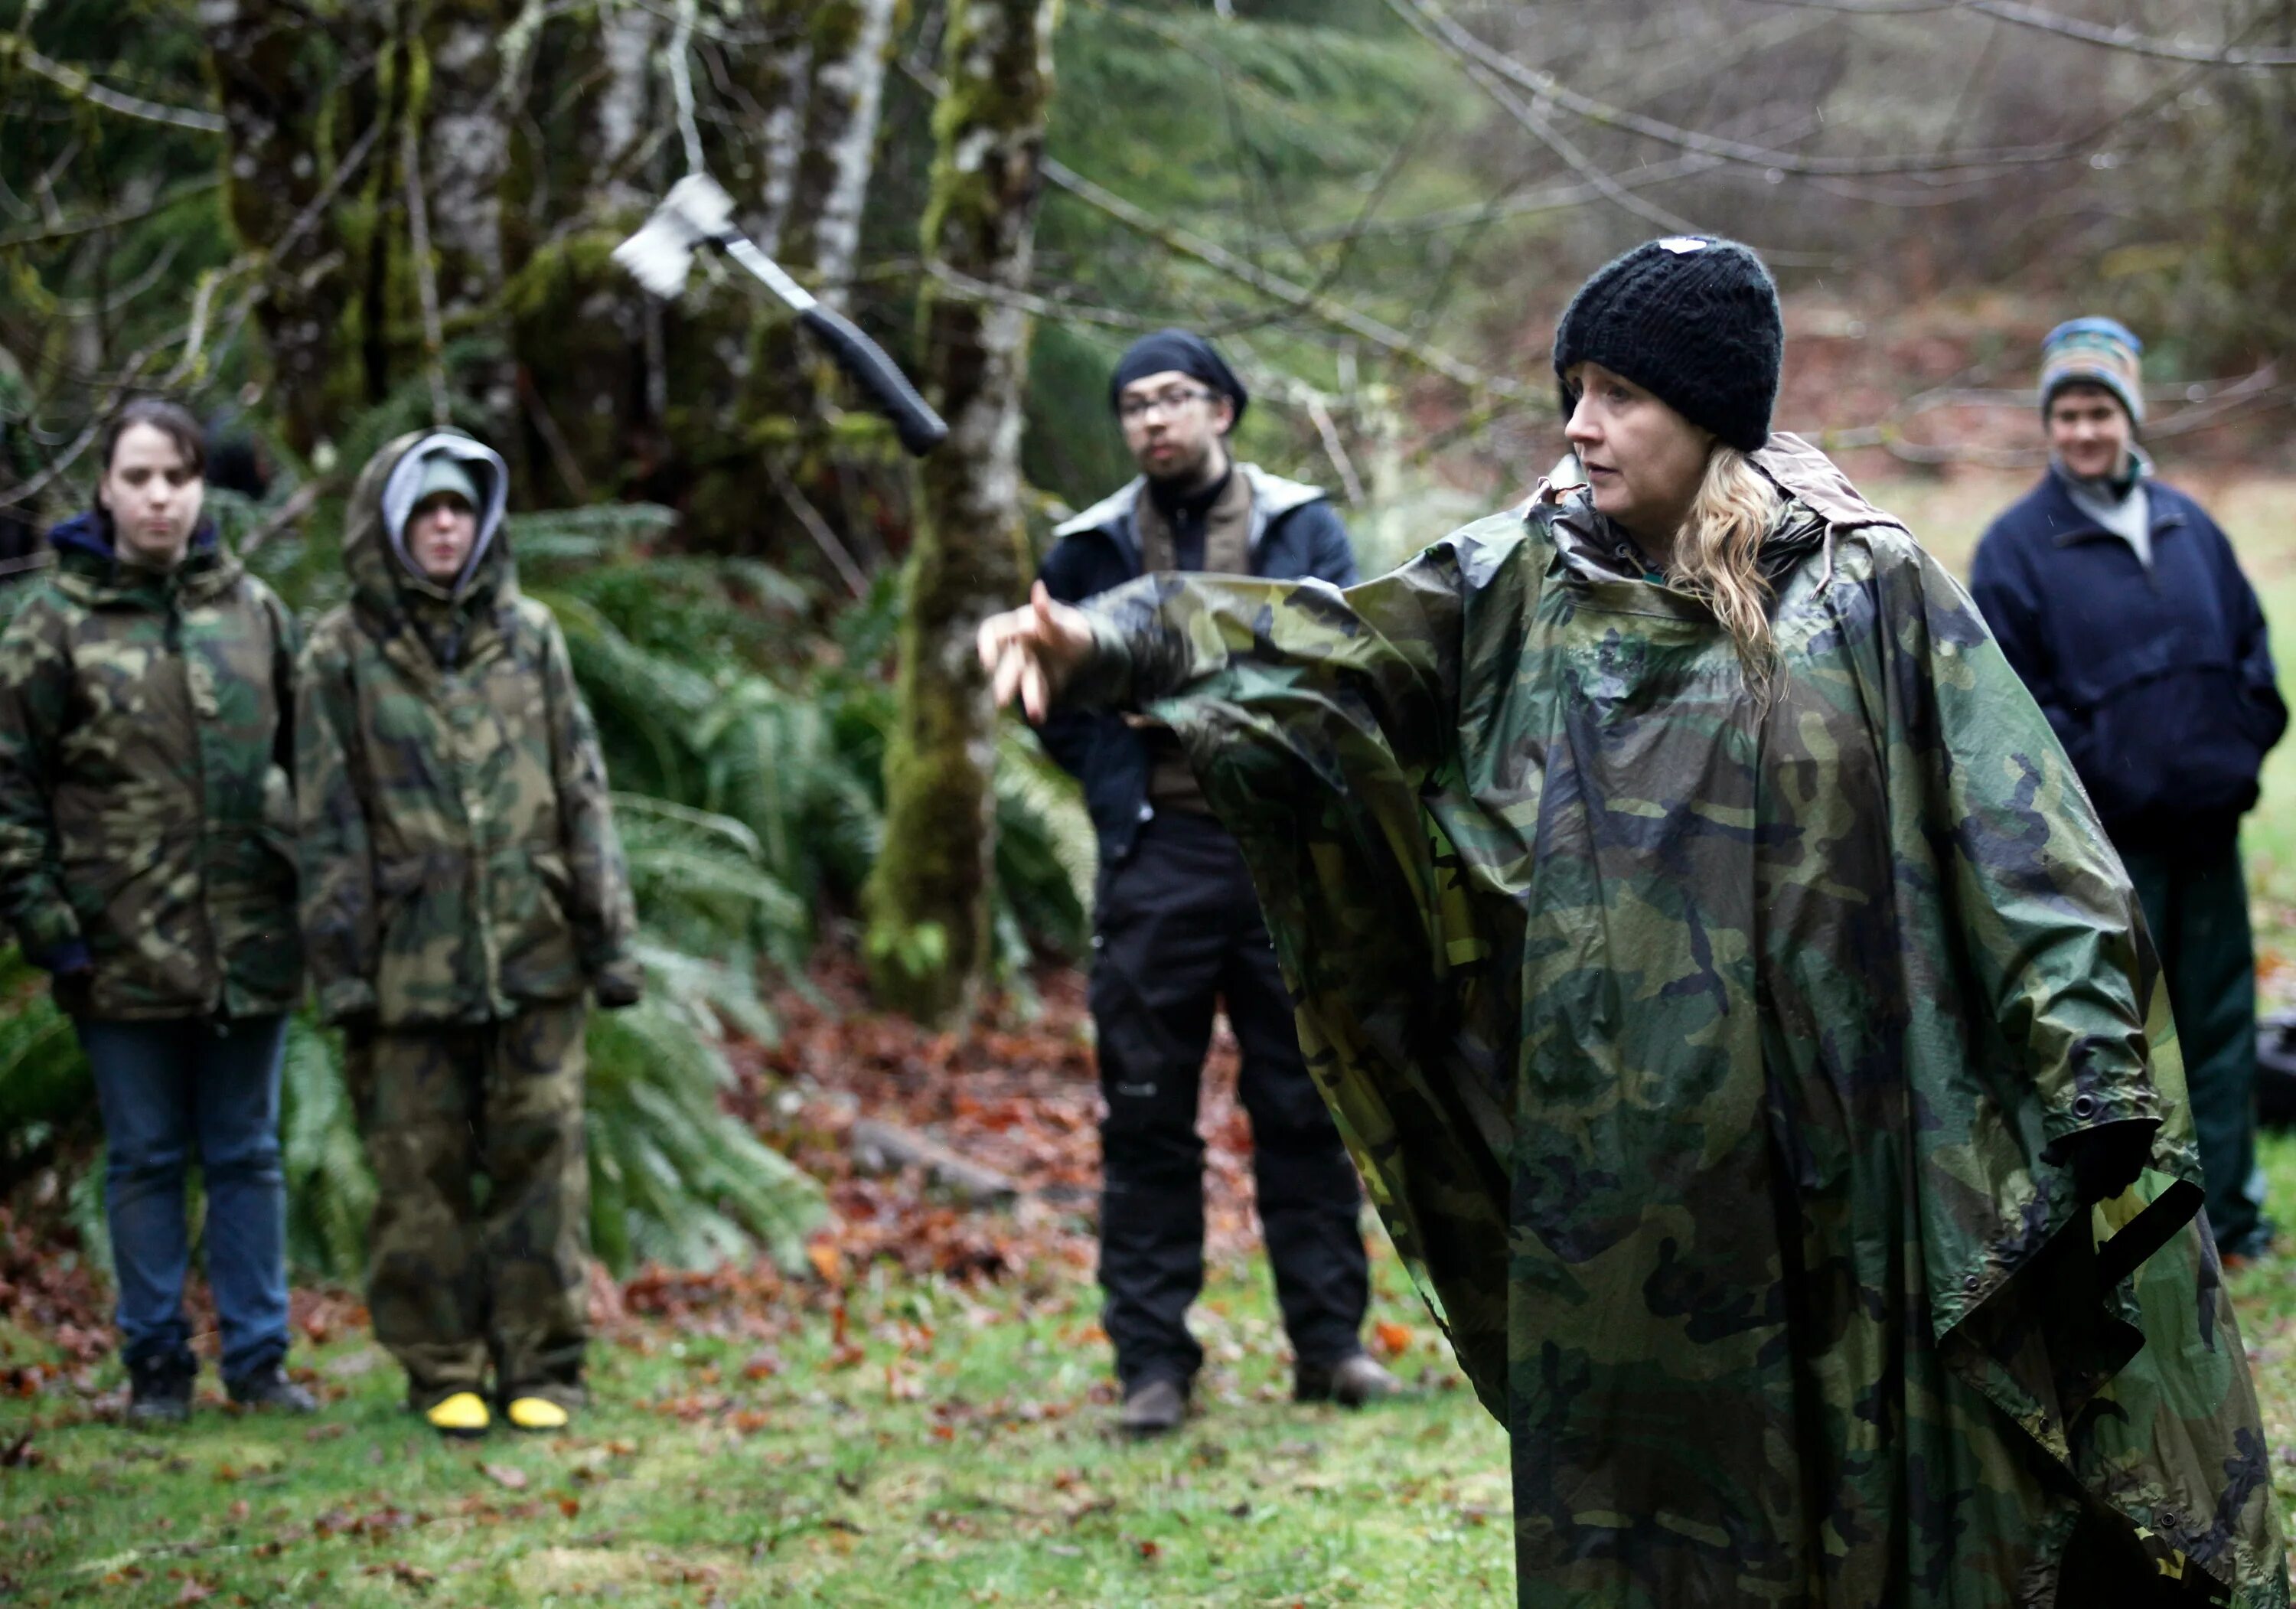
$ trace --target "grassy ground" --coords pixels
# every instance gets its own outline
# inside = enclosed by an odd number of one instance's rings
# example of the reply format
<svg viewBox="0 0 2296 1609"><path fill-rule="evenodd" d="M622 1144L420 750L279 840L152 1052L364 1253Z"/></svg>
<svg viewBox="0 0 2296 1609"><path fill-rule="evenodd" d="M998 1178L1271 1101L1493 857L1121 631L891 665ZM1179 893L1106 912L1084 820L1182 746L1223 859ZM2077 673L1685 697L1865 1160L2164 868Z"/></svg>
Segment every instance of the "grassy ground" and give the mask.
<svg viewBox="0 0 2296 1609"><path fill-rule="evenodd" d="M1197 1326L1211 1356L1196 1420L1173 1441L1138 1449L1108 1439L1107 1355L1088 1282L1062 1266L972 1293L875 1271L846 1293L843 1321L817 1286L805 1300L761 1300L737 1288L614 1326L593 1353L598 1405L565 1436L443 1445L401 1411L390 1364L355 1331L307 1349L330 1403L316 1424L234 1416L210 1402L184 1432L139 1435L57 1391L0 1399L0 1597L119 1604L808 1603L844 1605L1494 1605L1512 1602L1505 1441L1458 1380L1390 1259L1379 1260L1374 1322L1421 1388L1410 1400L1358 1415L1292 1406L1262 1268L1217 1273ZM2296 996L2296 759L2294 742L2276 755L2247 840L2268 994ZM2284 1498L2296 1505L2296 1282L2285 1260L2245 1270L2234 1283ZM2276 622L2282 665L2296 669L2296 483L2202 488L2233 536ZM1958 570L1983 522L2027 478L1975 476L1869 486ZM2296 1138L2272 1137L2264 1153L2283 1219L2296 1219ZM47 1338L0 1332L0 1388L53 1354Z"/></svg>
<svg viewBox="0 0 2296 1609"><path fill-rule="evenodd" d="M309 1350L331 1400L317 1424L234 1415L207 1404L185 1430L144 1435L41 1401L0 1404L0 1461L20 1433L33 1438L0 1473L0 1597L127 1605L615 1602L652 1605L784 1601L845 1605L988 1604L1473 1605L1513 1602L1504 1438L1453 1373L1436 1337L1383 1259L1374 1317L1403 1348L1395 1367L1424 1383L1410 1400L1357 1414L1289 1403L1271 1302L1259 1279L1217 1278L1197 1323L1211 1358L1192 1426L1171 1441L1136 1448L1107 1437L1106 1353L1085 1286L1023 1280L976 1294L876 1277L849 1293L845 1326L817 1300L803 1313L718 1309L631 1323L593 1353L597 1406L566 1436L444 1444L402 1410L393 1369L356 1333ZM20 1335L12 1362L42 1350Z"/></svg>

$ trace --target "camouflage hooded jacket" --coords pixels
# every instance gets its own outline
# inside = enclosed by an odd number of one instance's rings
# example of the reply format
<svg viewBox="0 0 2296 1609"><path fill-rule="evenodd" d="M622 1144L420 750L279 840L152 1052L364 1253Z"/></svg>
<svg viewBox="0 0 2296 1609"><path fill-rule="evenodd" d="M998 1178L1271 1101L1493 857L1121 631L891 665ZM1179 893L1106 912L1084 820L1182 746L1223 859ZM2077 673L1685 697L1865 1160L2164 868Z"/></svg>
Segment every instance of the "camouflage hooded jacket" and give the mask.
<svg viewBox="0 0 2296 1609"><path fill-rule="evenodd" d="M267 1014L291 1009L301 995L289 747L295 621L278 599L204 529L182 564L165 575L120 563L93 517L70 521L52 534L59 565L24 601L0 642L0 910L29 957L52 967L92 965L90 1010L97 1018L138 1020Z"/></svg>
<svg viewBox="0 0 2296 1609"><path fill-rule="evenodd" d="M1301 1044L1395 1239L1484 1402L1511 1432L1520 1595L1535 1605L2054 1605L2065 1545L2083 1511L2121 1514L2158 1563L2245 1605L2288 1601L2269 1467L2243 1350L2204 1229L2175 1035L2131 891L2056 741L1956 583L1810 447L1780 436L1755 461L1791 497L1764 550L1782 665L1767 704L1750 696L1727 636L1697 600L1646 579L1578 496L1470 525L1392 574L1355 587L1150 576L1094 606L1095 652L1068 697L1138 705L1179 730L1214 807L1244 848L1296 1000ZM2130 1193L2095 1209L2079 1203L2059 1143L2078 1130L2126 1118L2159 1120L2148 1170Z"/></svg>
<svg viewBox="0 0 2296 1609"><path fill-rule="evenodd" d="M474 1023L506 1017L526 1005L576 998L588 983L636 991L633 907L594 727L574 679L563 636L547 608L519 593L503 521L506 479L499 458L469 438L444 432L398 439L368 464L354 492L343 553L352 597L317 623L299 665L298 745L306 945L323 1015L331 1022L369 1021L389 1030ZM462 459L487 502L470 565L456 588L417 579L393 538L410 512L421 458L442 450Z"/></svg>

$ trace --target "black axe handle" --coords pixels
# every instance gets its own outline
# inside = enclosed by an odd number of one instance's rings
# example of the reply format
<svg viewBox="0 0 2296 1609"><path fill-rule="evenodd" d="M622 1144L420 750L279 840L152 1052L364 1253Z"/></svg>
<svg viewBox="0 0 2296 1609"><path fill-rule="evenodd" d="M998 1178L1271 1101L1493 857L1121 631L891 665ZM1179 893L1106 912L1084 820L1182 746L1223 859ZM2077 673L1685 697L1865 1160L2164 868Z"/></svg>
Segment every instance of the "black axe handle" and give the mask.
<svg viewBox="0 0 2296 1609"><path fill-rule="evenodd" d="M857 326L816 299L738 230L727 228L710 237L800 315L800 321L829 350L839 365L865 390L880 411L890 417L906 450L920 457L936 448L948 435L947 426L914 388L893 360Z"/></svg>
<svg viewBox="0 0 2296 1609"><path fill-rule="evenodd" d="M922 457L941 444L948 433L948 426L920 395L892 359L867 335L842 315L817 303L800 313L800 321L829 350L840 367L857 382L891 422L903 446L911 456Z"/></svg>

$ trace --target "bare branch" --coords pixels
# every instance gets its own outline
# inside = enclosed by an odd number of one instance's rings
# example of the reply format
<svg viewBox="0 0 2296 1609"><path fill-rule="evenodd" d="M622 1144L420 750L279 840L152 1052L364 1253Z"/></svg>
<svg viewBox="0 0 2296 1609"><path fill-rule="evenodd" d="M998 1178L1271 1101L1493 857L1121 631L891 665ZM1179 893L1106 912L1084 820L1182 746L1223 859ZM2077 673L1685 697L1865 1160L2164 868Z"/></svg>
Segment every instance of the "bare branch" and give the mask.
<svg viewBox="0 0 2296 1609"><path fill-rule="evenodd" d="M2032 415L2038 406L2038 393L2027 390L1940 387L1908 397L1882 420L1868 425L1831 429L1821 427L1803 432L1825 450L1878 447L1907 462L1927 464L1963 462L2005 467L2028 467L2046 460L2046 448L1927 442L1910 439L1906 428L1918 416L1948 407L1990 407ZM2175 412L2147 421L2146 439L2169 439L2214 428L2243 415L2296 400L2296 386L2280 381L2276 365L2269 363L2235 380L2144 388L2147 400L2185 404Z"/></svg>
<svg viewBox="0 0 2296 1609"><path fill-rule="evenodd" d="M443 365L443 324L428 225L427 206L422 186L418 134L414 119L409 118L402 127L401 153L411 243L411 253L422 321L425 374L430 394L433 425L445 426L451 422L451 407Z"/></svg>
<svg viewBox="0 0 2296 1609"><path fill-rule="evenodd" d="M71 98L135 119L204 134L222 134L227 129L226 119L217 113L167 105L130 95L99 84L84 70L44 56L21 37L12 35L0 35L0 60L13 60L64 91Z"/></svg>
<svg viewBox="0 0 2296 1609"><path fill-rule="evenodd" d="M842 541L817 509L794 482L776 458L769 454L765 456L766 468L778 495L804 528L857 599L866 597L868 587L867 579Z"/></svg>
<svg viewBox="0 0 2296 1609"><path fill-rule="evenodd" d="M1575 179L1547 183L1488 200L1414 216L1308 227L1299 231L1298 241L1303 247L1364 237L1388 238L1474 227L1496 219L1564 210L1607 198L1604 190L1589 182ZM1686 155L1609 176L1611 183L1627 189L1639 189L1710 171L1725 164L1718 158ZM1252 244L1273 241L1275 237L1261 235Z"/></svg>
<svg viewBox="0 0 2296 1609"><path fill-rule="evenodd" d="M143 206L119 209L105 214L37 229L0 235L0 249L22 247L75 238L153 217L187 200L208 194L223 185L221 175L209 175L178 185Z"/></svg>
<svg viewBox="0 0 2296 1609"><path fill-rule="evenodd" d="M1041 166L1045 177L1087 204L1179 253L1200 261L1300 312L1347 330L1383 350L1406 358L1471 389L1519 398L1532 394L1512 379L1487 372L1441 349L1414 340L1408 334L1340 301L1253 265L1212 242L1163 221L1047 156Z"/></svg>
<svg viewBox="0 0 2296 1609"><path fill-rule="evenodd" d="M1354 464L1345 447L1329 408L1319 395L1309 394L1306 402L1306 408L1317 431L1327 456L1341 480L1349 505L1360 508L1365 501L1365 488Z"/></svg>
<svg viewBox="0 0 2296 1609"><path fill-rule="evenodd" d="M179 238L168 240L151 265L127 283L113 289L101 298L54 297L52 308L57 316L70 319L105 318L133 304L167 275L179 254L183 242Z"/></svg>
<svg viewBox="0 0 2296 1609"><path fill-rule="evenodd" d="M934 260L924 265L925 271L942 285L963 298L1015 308L1030 315L1059 322L1144 332L1162 327L1170 320L1158 320L1148 316L1071 301L1063 295L1048 296L991 284L965 275L945 263Z"/></svg>
<svg viewBox="0 0 2296 1609"><path fill-rule="evenodd" d="M333 488L334 483L331 477L321 476L304 482L238 545L238 554L243 558L250 556L262 548L274 536L307 514L323 497Z"/></svg>
<svg viewBox="0 0 2296 1609"><path fill-rule="evenodd" d="M1796 175L1860 176L1963 173L1972 170L2057 163L2083 153L2087 146L2073 141L2042 145L1939 153L1933 156L1813 157L1702 133L1620 108L1573 91L1551 74L1530 68L1486 43L1450 18L1433 0L1386 0L1390 8L1407 22L1417 17L1454 55L1471 61L1587 120L1725 160Z"/></svg>
<svg viewBox="0 0 2296 1609"><path fill-rule="evenodd" d="M1505 111L1603 198L1636 217L1671 233L1698 233L1701 226L1635 194L1592 160L1581 149L1554 127L1548 115L1549 96L1536 89L1528 103L1515 96L1497 73L1452 46L1438 33L1432 22L1414 7L1398 13L1423 37L1456 56L1464 70Z"/></svg>
<svg viewBox="0 0 2296 1609"><path fill-rule="evenodd" d="M2138 32L2127 25L2107 26L2013 0L1767 0L1770 4L1853 15L1898 15L1928 12L1964 10L2017 26L2153 59L2227 68L2296 68L2296 51L2194 45Z"/></svg>

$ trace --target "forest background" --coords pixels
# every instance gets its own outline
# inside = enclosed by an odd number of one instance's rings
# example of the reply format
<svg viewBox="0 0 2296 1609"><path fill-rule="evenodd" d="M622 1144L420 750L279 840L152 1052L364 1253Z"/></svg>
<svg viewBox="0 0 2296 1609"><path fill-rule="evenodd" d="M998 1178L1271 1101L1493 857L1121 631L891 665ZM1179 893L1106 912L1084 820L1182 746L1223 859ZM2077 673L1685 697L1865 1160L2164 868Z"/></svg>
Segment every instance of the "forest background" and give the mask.
<svg viewBox="0 0 2296 1609"><path fill-rule="evenodd" d="M647 933L650 1001L593 1029L592 1162L602 1308L640 1324L671 1268L839 1323L820 1358L856 1362L842 1316L877 1262L876 1322L915 1325L913 1282L1004 1280L1025 1307L1084 1274L1093 1084L1073 967L1085 954L1095 870L1081 804L1022 725L988 708L967 651L973 622L1019 597L1056 521L1128 479L1105 376L1137 332L1177 322L1211 334L1252 387L1240 455L1331 488L1371 572L1530 487L1562 449L1546 349L1569 291L1605 257L1653 234L1714 230L1762 250L1784 289L1790 340L1779 424L1814 436L1953 562L2042 462L2030 387L2038 336L2063 316L2109 312L2142 332L2162 469L2218 505L2284 633L2295 628L2296 0L1634 0L1441 5L1423 0L0 0L0 616L37 580L45 528L87 502L94 428L120 398L150 390L186 399L223 443L212 505L230 538L308 619L339 599L343 497L366 456L401 431L450 421L498 445L512 466L521 579L560 613L605 738ZM0 1353L38 1416L103 1395L98 1139L83 1065L31 968L0 955ZM644 297L608 258L676 176L702 168L726 184L752 238L902 360L955 427L949 445L916 465L757 285L711 263L675 305ZM286 1081L293 1254L316 1340L340 1331L372 1193L329 1037L298 1023ZM2248 837L2268 998L2296 995L2296 760L2280 759ZM1232 1193L1244 1139L1224 1093L1205 1116ZM1226 1253L1250 1237L1232 1200Z"/></svg>

